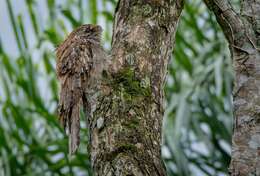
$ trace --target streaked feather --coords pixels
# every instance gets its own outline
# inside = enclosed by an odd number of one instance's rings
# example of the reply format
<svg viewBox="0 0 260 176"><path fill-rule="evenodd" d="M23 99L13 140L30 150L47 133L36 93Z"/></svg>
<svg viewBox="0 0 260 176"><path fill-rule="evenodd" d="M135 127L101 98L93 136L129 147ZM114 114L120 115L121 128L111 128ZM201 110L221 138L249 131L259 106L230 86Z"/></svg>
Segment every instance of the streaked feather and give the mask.
<svg viewBox="0 0 260 176"><path fill-rule="evenodd" d="M86 87L90 78L91 72L93 72L93 65L94 61L93 54L94 47L99 46L101 29L99 26L91 25L83 25L78 28L69 34L66 40L58 47L56 51L57 63L56 67L57 75L61 85L60 98L59 100L58 111L59 120L64 128L69 134L69 150L70 154L74 154L79 145L80 141L79 133L80 131L80 108L82 104L82 98L85 91L87 87Z"/></svg>

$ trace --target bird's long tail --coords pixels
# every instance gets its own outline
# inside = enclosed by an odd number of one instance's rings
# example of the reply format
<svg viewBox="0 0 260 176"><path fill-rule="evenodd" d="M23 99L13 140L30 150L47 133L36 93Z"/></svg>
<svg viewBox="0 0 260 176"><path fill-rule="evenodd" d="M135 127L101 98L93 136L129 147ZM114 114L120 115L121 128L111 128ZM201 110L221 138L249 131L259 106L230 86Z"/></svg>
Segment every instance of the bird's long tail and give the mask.
<svg viewBox="0 0 260 176"><path fill-rule="evenodd" d="M73 155L76 151L79 145L80 141L80 108L82 101L82 89L80 81L80 79L72 76L73 77L69 77L63 82L60 94L59 108L58 109L59 120L61 124L64 128L69 137L69 153Z"/></svg>

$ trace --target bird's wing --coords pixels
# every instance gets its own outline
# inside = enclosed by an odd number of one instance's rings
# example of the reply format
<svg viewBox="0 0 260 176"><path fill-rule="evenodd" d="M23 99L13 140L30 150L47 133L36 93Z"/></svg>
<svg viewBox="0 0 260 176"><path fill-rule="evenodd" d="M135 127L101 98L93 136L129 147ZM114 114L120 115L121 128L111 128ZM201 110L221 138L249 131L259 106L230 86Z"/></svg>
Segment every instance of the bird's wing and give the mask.
<svg viewBox="0 0 260 176"><path fill-rule="evenodd" d="M79 41L75 40L68 43L64 43L67 45L61 45L57 50L57 66L56 68L59 81L60 81L61 87L58 109L59 120L65 129L69 134L69 146L70 154L74 153L77 149L79 145L80 116L80 107L82 102L82 98L90 69L91 69L91 50L88 46L84 41Z"/></svg>

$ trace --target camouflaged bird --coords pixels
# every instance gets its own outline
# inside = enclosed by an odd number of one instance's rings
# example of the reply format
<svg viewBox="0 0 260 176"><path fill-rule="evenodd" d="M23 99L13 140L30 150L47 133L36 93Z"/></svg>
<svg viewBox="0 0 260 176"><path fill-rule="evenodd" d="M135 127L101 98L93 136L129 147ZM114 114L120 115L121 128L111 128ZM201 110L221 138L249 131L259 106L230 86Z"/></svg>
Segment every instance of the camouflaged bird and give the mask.
<svg viewBox="0 0 260 176"><path fill-rule="evenodd" d="M59 100L58 111L59 120L62 125L66 131L69 135L69 153L72 154L76 151L79 145L80 140L79 136L80 126L80 108L82 104L83 99L82 99L85 94L91 86L92 83L96 81L97 77L100 73L103 68L104 62L106 58L106 55L100 44L100 39L102 31L101 27L97 25L86 24L79 27L69 34L66 40L57 48L56 52L57 62L56 69L58 78L60 82L61 88Z"/></svg>

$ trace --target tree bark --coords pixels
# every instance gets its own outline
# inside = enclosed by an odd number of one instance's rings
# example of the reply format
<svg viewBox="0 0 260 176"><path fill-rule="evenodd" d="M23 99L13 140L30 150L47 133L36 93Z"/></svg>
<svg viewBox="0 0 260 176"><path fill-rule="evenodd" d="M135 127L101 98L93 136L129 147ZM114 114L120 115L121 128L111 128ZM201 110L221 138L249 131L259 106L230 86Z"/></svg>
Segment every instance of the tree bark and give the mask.
<svg viewBox="0 0 260 176"><path fill-rule="evenodd" d="M143 1L133 0L120 0L116 9L113 33L112 48L109 68L103 71L102 77L97 86L87 93L84 106L87 114L87 120L90 133L90 142L89 146L91 154L91 161L95 175L102 176L109 175L136 175L140 176L145 175L153 176L160 175L166 175L165 167L161 159L161 132L163 116L163 88L167 70L167 66L172 50L175 32L177 27L178 20L183 7L183 0L147 0Z"/></svg>
<svg viewBox="0 0 260 176"><path fill-rule="evenodd" d="M256 0L241 0L241 11L238 15L231 6L228 0L204 0L208 7L215 13L217 20L221 27L228 41L230 50L232 56L235 73L235 83L233 91L234 117L234 131L232 139L232 158L230 166L230 171L232 176L247 176L260 175L260 1Z"/></svg>

